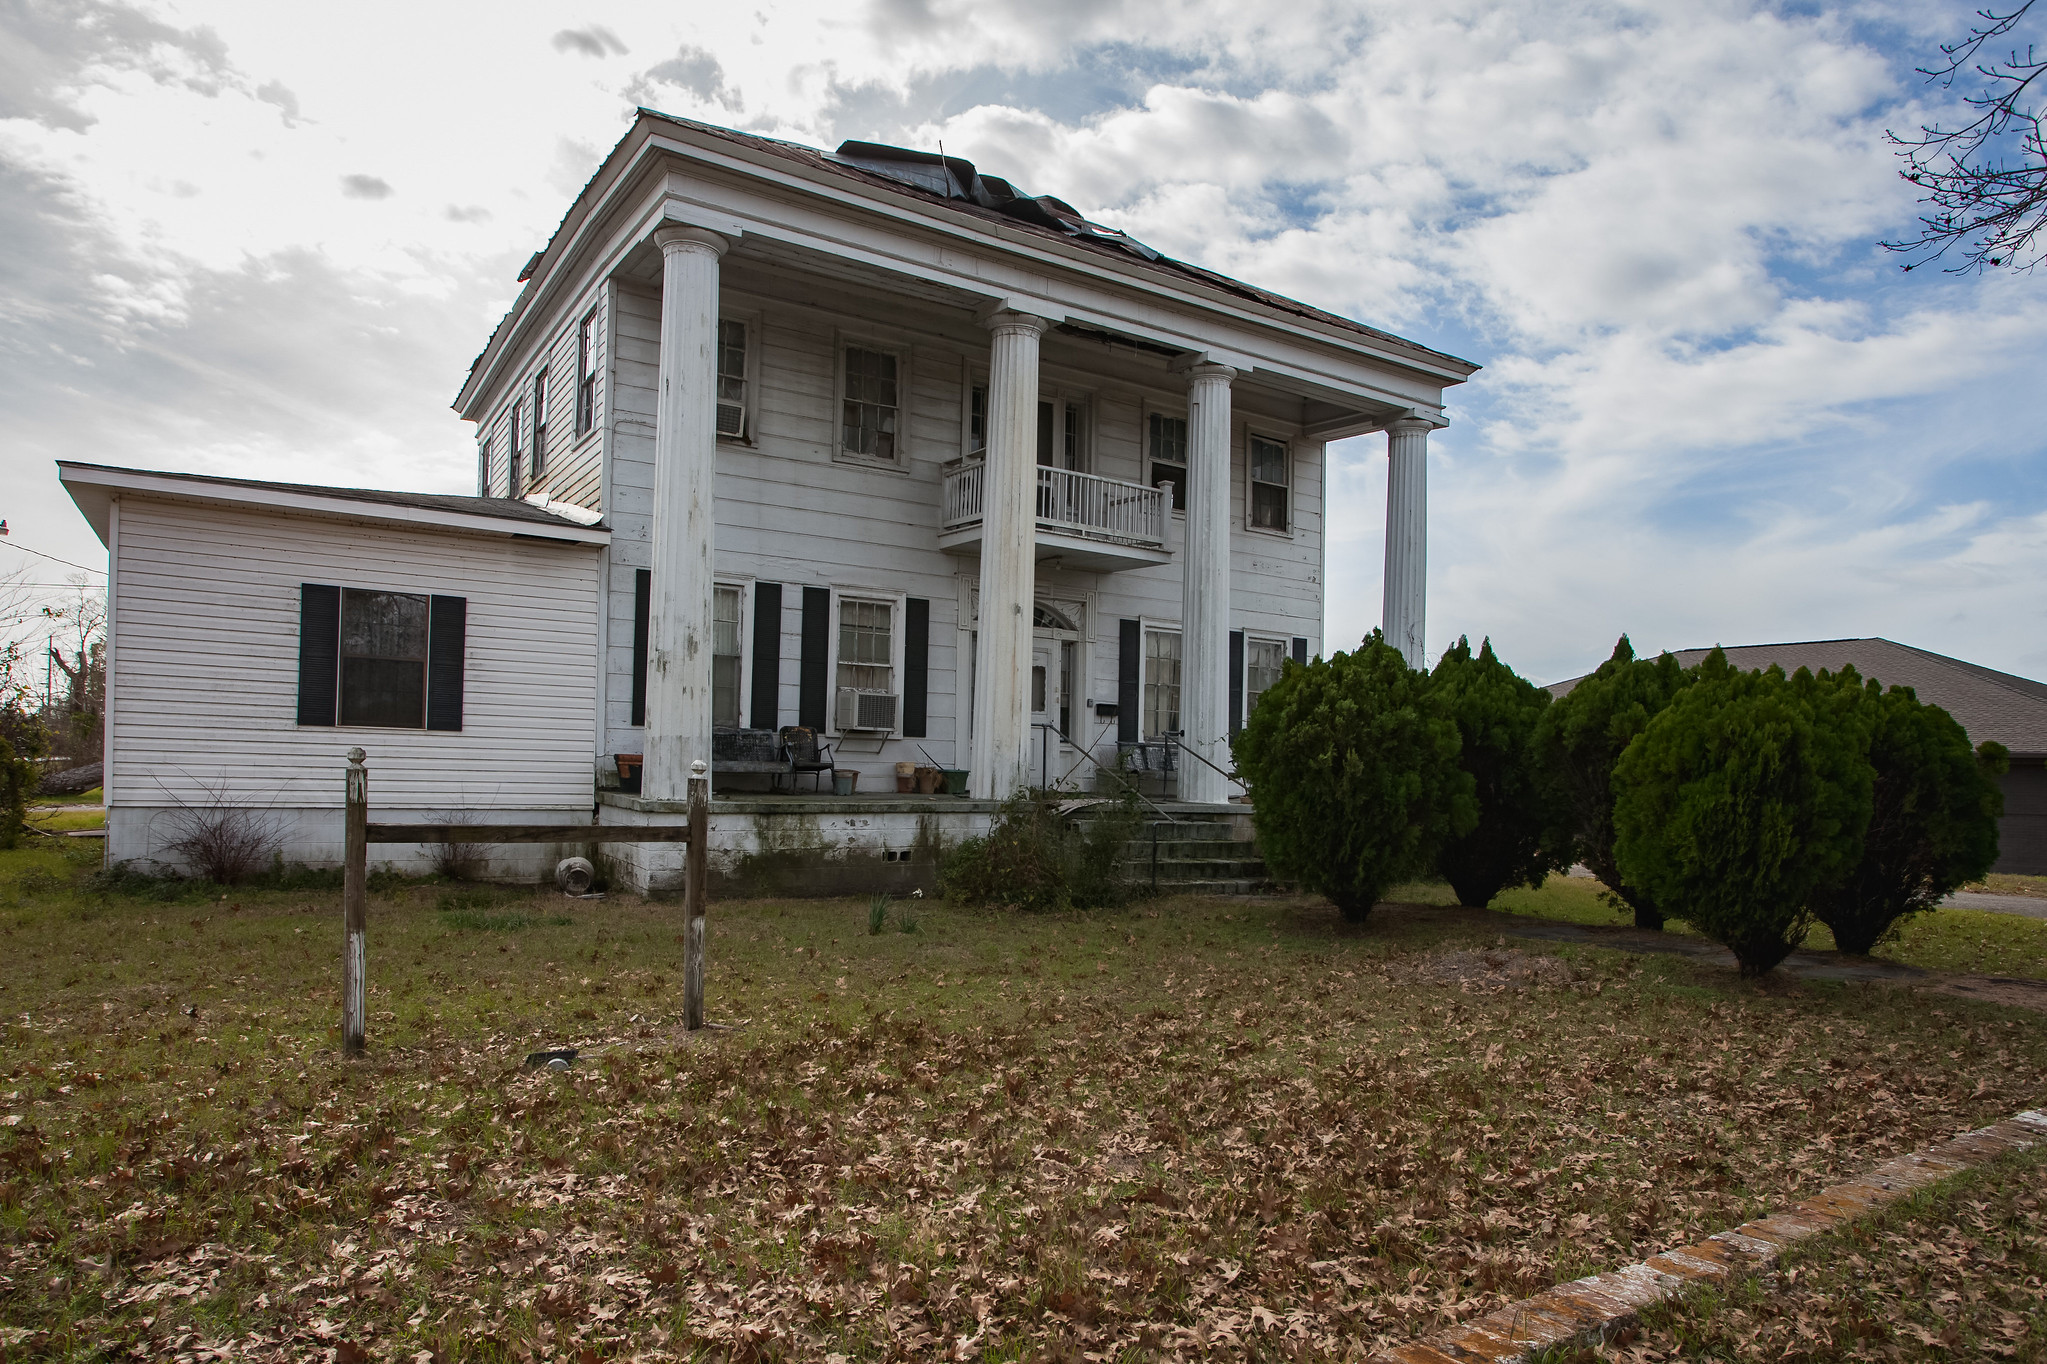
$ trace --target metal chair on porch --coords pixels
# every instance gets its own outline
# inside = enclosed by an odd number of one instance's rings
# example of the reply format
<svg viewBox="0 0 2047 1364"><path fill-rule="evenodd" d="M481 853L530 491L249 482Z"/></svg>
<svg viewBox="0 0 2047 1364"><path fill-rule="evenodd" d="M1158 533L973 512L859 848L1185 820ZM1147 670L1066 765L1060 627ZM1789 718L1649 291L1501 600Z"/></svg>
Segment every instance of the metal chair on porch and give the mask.
<svg viewBox="0 0 2047 1364"><path fill-rule="evenodd" d="M835 766L829 745L821 744L814 730L803 726L785 726L779 732L784 752L790 764L792 794L794 790L794 776L807 773L814 776L814 789L821 791L822 775L828 772L835 774Z"/></svg>

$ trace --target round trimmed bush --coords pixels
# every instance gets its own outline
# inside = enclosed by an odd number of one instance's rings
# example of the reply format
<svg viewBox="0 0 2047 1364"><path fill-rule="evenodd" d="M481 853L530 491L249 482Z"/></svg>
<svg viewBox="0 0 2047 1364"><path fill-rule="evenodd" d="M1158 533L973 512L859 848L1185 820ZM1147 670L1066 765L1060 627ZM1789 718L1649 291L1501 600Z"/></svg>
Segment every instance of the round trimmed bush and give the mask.
<svg viewBox="0 0 2047 1364"><path fill-rule="evenodd" d="M1837 687L1818 682L1802 669L1790 680L1776 667L1757 673L1738 672L1717 648L1698 668L1698 678L1643 730L1622 755L1614 773L1616 850L1622 874L1660 905L1732 950L1745 977L1765 974L1798 946L1811 924L1813 896L1854 867L1870 815L1873 783L1865 718Z"/></svg>
<svg viewBox="0 0 2047 1364"><path fill-rule="evenodd" d="M1468 832L1478 817L1470 777L1458 766L1459 732L1431 690L1428 673L1413 670L1376 630L1357 651L1304 665L1288 662L1232 745L1238 770L1250 789L1260 851L1278 877L1327 896L1350 922L1362 922L1390 884L1429 871L1444 840Z"/></svg>

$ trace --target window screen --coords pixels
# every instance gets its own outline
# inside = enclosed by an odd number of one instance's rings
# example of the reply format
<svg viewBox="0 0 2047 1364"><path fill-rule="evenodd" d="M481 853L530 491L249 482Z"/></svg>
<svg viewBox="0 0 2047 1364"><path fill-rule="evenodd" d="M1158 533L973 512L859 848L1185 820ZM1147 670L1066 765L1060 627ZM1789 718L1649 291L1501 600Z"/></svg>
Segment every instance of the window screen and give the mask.
<svg viewBox="0 0 2047 1364"><path fill-rule="evenodd" d="M345 588L342 602L339 724L399 728L423 728L425 724L428 624L428 596Z"/></svg>
<svg viewBox="0 0 2047 1364"><path fill-rule="evenodd" d="M848 346L844 355L845 372L842 423L842 447L849 453L892 461L897 458L898 397L897 362L895 355Z"/></svg>

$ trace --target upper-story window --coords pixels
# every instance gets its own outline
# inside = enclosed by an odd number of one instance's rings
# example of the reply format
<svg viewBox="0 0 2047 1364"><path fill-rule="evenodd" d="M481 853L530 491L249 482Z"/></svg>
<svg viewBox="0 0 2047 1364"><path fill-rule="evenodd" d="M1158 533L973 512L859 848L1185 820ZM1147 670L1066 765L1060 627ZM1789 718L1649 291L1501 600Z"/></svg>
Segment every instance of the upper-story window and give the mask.
<svg viewBox="0 0 2047 1364"><path fill-rule="evenodd" d="M523 489L521 467L522 456L521 439L521 406L515 401L508 414L508 497L519 498Z"/></svg>
<svg viewBox="0 0 2047 1364"><path fill-rule="evenodd" d="M1037 461L1040 465L1078 471L1085 467L1086 455L1083 407L1078 401L1055 399L1038 403Z"/></svg>
<svg viewBox="0 0 2047 1364"><path fill-rule="evenodd" d="M973 385L970 390L967 454L985 454L987 439L987 409L988 389L983 385Z"/></svg>
<svg viewBox="0 0 2047 1364"><path fill-rule="evenodd" d="M591 431L595 423L596 369L596 331L597 311L593 308L578 325L576 352L575 434L580 437Z"/></svg>
<svg viewBox="0 0 2047 1364"><path fill-rule="evenodd" d="M748 405L747 324L741 321L720 320L717 355L717 434L722 437L745 439L748 435Z"/></svg>
<svg viewBox="0 0 2047 1364"><path fill-rule="evenodd" d="M1290 469L1289 448L1285 443L1252 434L1248 439L1249 505L1249 523L1253 528L1284 532L1290 530Z"/></svg>
<svg viewBox="0 0 2047 1364"><path fill-rule="evenodd" d="M1163 482L1171 482L1173 509L1185 511L1187 503L1187 419L1154 412L1148 415L1147 427L1148 485L1155 486Z"/></svg>
<svg viewBox="0 0 2047 1364"><path fill-rule="evenodd" d="M530 469L530 476L537 481L544 476L547 459L547 395L548 371L544 367L535 375L532 402L533 406Z"/></svg>
<svg viewBox="0 0 2047 1364"><path fill-rule="evenodd" d="M899 361L895 354L854 345L843 347L842 451L851 456L899 463L899 424L900 420Z"/></svg>
<svg viewBox="0 0 2047 1364"><path fill-rule="evenodd" d="M478 449L478 473L477 496L490 496L490 441L487 436L479 440Z"/></svg>

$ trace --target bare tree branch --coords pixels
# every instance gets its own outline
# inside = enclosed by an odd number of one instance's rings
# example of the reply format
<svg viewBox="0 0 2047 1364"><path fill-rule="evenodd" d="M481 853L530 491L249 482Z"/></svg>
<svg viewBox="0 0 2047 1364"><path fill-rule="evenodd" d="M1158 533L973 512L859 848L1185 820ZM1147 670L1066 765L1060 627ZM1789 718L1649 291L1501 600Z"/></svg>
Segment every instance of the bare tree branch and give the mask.
<svg viewBox="0 0 2047 1364"><path fill-rule="evenodd" d="M1967 273L1994 266L2029 271L2047 257L2047 143L2043 143L2037 82L2047 67L2031 42L2020 48L2015 41L2000 57L1984 57L2021 28L2036 0L2027 0L2007 12L1985 9L1965 40L1940 46L1945 62L1918 69L1928 81L1950 89L1958 78L1972 75L1983 82L1979 91L1964 100L1975 116L1960 127L1922 126L1916 138L1885 133L1906 164L1900 176L1923 190L1921 202L1929 206L1915 238L1880 243L1887 249L1916 257L1903 266L1908 271L1960 249L1961 261L1944 267L1951 273Z"/></svg>

